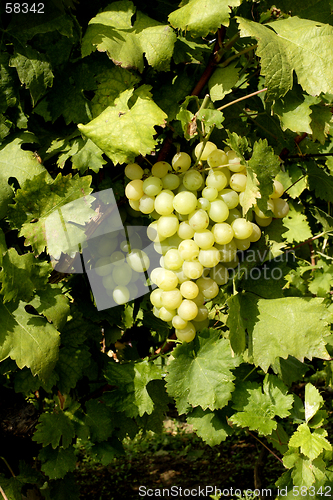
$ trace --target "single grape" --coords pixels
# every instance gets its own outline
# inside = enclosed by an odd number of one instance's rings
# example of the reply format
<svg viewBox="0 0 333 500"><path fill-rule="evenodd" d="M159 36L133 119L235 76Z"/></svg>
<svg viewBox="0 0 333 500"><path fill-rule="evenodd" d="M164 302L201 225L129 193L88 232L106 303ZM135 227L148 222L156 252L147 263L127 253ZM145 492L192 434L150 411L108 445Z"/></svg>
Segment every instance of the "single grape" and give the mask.
<svg viewBox="0 0 333 500"><path fill-rule="evenodd" d="M225 188L227 189L224 189L218 193L218 199L220 199L225 202L229 210L237 207L239 203L239 197L238 193L233 190L229 188Z"/></svg>
<svg viewBox="0 0 333 500"><path fill-rule="evenodd" d="M126 185L125 192L126 197L130 200L134 200L134 201L138 200L142 197L144 193L143 188L143 182L141 179L137 179L131 181Z"/></svg>
<svg viewBox="0 0 333 500"><path fill-rule="evenodd" d="M118 265L122 265L125 261L125 256L123 252L119 251L115 251L110 255L109 260L112 264L114 266Z"/></svg>
<svg viewBox="0 0 333 500"><path fill-rule="evenodd" d="M196 316L198 312L198 306L192 301L188 299L184 299L177 309L177 313L180 317L186 321L190 321L194 319Z"/></svg>
<svg viewBox="0 0 333 500"><path fill-rule="evenodd" d="M162 294L164 293L162 289L156 288L150 294L150 300L154 307L161 308L163 304L162 303Z"/></svg>
<svg viewBox="0 0 333 500"><path fill-rule="evenodd" d="M207 158L207 162L209 166L209 167L213 168L218 167L224 165L226 165L228 162L226 153L222 150L218 149L214 149L209 155Z"/></svg>
<svg viewBox="0 0 333 500"><path fill-rule="evenodd" d="M184 172L188 170L190 168L191 164L191 158L188 154L184 152L180 152L175 155L172 159L172 167L175 171Z"/></svg>
<svg viewBox="0 0 333 500"><path fill-rule="evenodd" d="M179 244L178 251L181 257L184 261L190 261L194 260L198 257L200 249L196 242L191 239L185 239Z"/></svg>
<svg viewBox="0 0 333 500"><path fill-rule="evenodd" d="M163 238L158 235L157 228L157 221L153 221L147 228L147 237L152 241L155 243L156 242L162 241L166 238Z"/></svg>
<svg viewBox="0 0 333 500"><path fill-rule="evenodd" d="M113 267L111 263L110 262L110 257L102 257L96 261L95 268L95 273L100 276L106 276L112 272Z"/></svg>
<svg viewBox="0 0 333 500"><path fill-rule="evenodd" d="M194 326L191 322L188 322L186 326L187 327L185 327L181 329L176 329L175 332L177 337L180 341L189 343L190 342L194 339L196 334L196 330Z"/></svg>
<svg viewBox="0 0 333 500"><path fill-rule="evenodd" d="M251 222L253 230L253 231L250 237L249 238L251 242L251 243L255 242L259 240L261 236L261 231L258 225L254 223Z"/></svg>
<svg viewBox="0 0 333 500"><path fill-rule="evenodd" d="M123 262L123 264L118 266L114 266L112 273L112 277L116 285L127 285L131 282L132 276L132 270L130 266L125 262Z"/></svg>
<svg viewBox="0 0 333 500"><path fill-rule="evenodd" d="M173 208L179 213L183 215L187 215L194 211L196 207L197 203L197 199L195 195L191 192L184 191L177 194L176 195L173 200Z"/></svg>
<svg viewBox="0 0 333 500"><path fill-rule="evenodd" d="M233 190L238 192L245 191L246 187L247 180L247 176L245 174L241 173L236 173L231 176L229 183L230 186Z"/></svg>
<svg viewBox="0 0 333 500"><path fill-rule="evenodd" d="M201 275L202 277L203 271L204 269L202 264L197 260L192 260L194 261L185 261L183 264L183 272L186 277L190 279L198 279Z"/></svg>
<svg viewBox="0 0 333 500"><path fill-rule="evenodd" d="M207 228L209 224L209 217L206 211L199 209L200 210L195 210L189 214L188 221L190 225L195 231L199 231Z"/></svg>
<svg viewBox="0 0 333 500"><path fill-rule="evenodd" d="M142 168L137 164L135 163L131 163L133 164L128 164L125 168L125 175L131 180L143 179L142 178L144 173Z"/></svg>
<svg viewBox="0 0 333 500"><path fill-rule="evenodd" d="M209 216L212 221L217 222L222 222L226 220L228 218L229 214L229 210L225 202L221 200L215 200L211 202L211 205L208 211Z"/></svg>
<svg viewBox="0 0 333 500"><path fill-rule="evenodd" d="M102 280L103 286L108 290L113 290L116 286L116 285L112 277L112 274L110 274L108 275L103 277Z"/></svg>
<svg viewBox="0 0 333 500"><path fill-rule="evenodd" d="M218 194L218 192L217 188L213 187L206 186L202 191L202 197L207 199L209 202L213 201L217 198Z"/></svg>
<svg viewBox="0 0 333 500"><path fill-rule="evenodd" d="M216 243L221 244L219 245L224 245L231 242L234 236L234 232L230 224L223 222L224 223L219 223L215 224L212 228L212 233L214 237Z"/></svg>
<svg viewBox="0 0 333 500"><path fill-rule="evenodd" d="M162 190L156 197L155 199L154 206L157 213L161 215L170 215L173 211L174 207L173 206L173 201L175 196L173 192L170 190Z"/></svg>
<svg viewBox="0 0 333 500"><path fill-rule="evenodd" d="M214 247L211 248L206 250L200 250L199 254L198 259L202 266L207 268L211 268L215 266L219 263L220 259L220 253L218 249Z"/></svg>
<svg viewBox="0 0 333 500"><path fill-rule="evenodd" d="M176 288L178 284L178 279L176 275L173 271L164 269L163 268L163 272L160 272L157 276L155 284L164 291L168 291L172 290Z"/></svg>
<svg viewBox="0 0 333 500"><path fill-rule="evenodd" d="M210 208L210 202L207 198L201 197L199 199L198 197L197 203L195 208L198 209L202 209L206 211Z"/></svg>
<svg viewBox="0 0 333 500"><path fill-rule="evenodd" d="M192 239L195 233L194 229L189 225L188 221L184 221L179 224L179 225L177 233L181 239Z"/></svg>
<svg viewBox="0 0 333 500"><path fill-rule="evenodd" d="M231 226L234 232L235 238L240 239L245 239L250 237L253 231L252 223L244 218L236 218L231 224Z"/></svg>
<svg viewBox="0 0 333 500"><path fill-rule="evenodd" d="M198 310L197 316L194 319L194 321L199 322L204 321L208 316L208 310L206 306L204 305L203 305L199 307Z"/></svg>
<svg viewBox="0 0 333 500"><path fill-rule="evenodd" d="M127 254L126 258L127 262L133 271L140 272L146 272L150 265L150 260L147 254L143 251L139 249L132 249L132 251L131 252Z"/></svg>
<svg viewBox="0 0 333 500"><path fill-rule="evenodd" d="M219 286L221 286L227 283L229 278L229 274L227 269L224 265L220 264L216 265L213 269L212 268L209 274L210 278L214 280Z"/></svg>
<svg viewBox="0 0 333 500"><path fill-rule="evenodd" d="M228 167L232 172L236 172L237 173L242 171L246 167L243 165L241 165L241 160L237 155L237 153L231 150L227 152L228 163Z"/></svg>
<svg viewBox="0 0 333 500"><path fill-rule="evenodd" d="M175 215L171 214L167 216L162 216L158 219L157 224L157 230L159 235L166 238L170 236L171 236L177 232L179 224L179 220L178 219Z"/></svg>
<svg viewBox="0 0 333 500"><path fill-rule="evenodd" d="M183 320L180 316L176 315L172 318L172 326L176 329L181 330L185 328L187 326L188 322L185 320Z"/></svg>
<svg viewBox="0 0 333 500"><path fill-rule="evenodd" d="M206 179L206 183L207 187L215 188L219 191L223 189L227 186L228 182L228 180L225 174L222 170L210 170Z"/></svg>
<svg viewBox="0 0 333 500"><path fill-rule="evenodd" d="M159 311L159 318L164 321L167 322L172 321L172 319L176 314L176 310L167 308L163 306L162 306Z"/></svg>
<svg viewBox="0 0 333 500"><path fill-rule="evenodd" d="M234 243L235 241L238 250L243 251L247 250L250 246L251 245L251 241L250 237L241 239L234 238Z"/></svg>
<svg viewBox="0 0 333 500"><path fill-rule="evenodd" d="M196 282L198 286L200 291L207 300L210 300L217 296L218 292L219 292L219 288L216 282L211 278L199 278Z"/></svg>
<svg viewBox="0 0 333 500"><path fill-rule="evenodd" d="M150 175L143 183L142 188L145 194L149 196L155 196L159 194L163 187L163 184L161 179L157 177L151 176Z"/></svg>
<svg viewBox="0 0 333 500"><path fill-rule="evenodd" d="M163 189L170 190L174 190L178 188L180 184L180 180L179 176L175 175L176 174L169 173L162 178L163 188Z"/></svg>
<svg viewBox="0 0 333 500"><path fill-rule="evenodd" d="M199 290L197 284L192 281L187 280L183 282L180 286L180 290L181 294L184 298L189 299L191 300L196 298L198 296Z"/></svg>
<svg viewBox="0 0 333 500"><path fill-rule="evenodd" d="M184 187L190 191L196 191L200 189L204 182L202 176L197 170L193 170L191 169L186 172L183 178L183 183Z"/></svg>
<svg viewBox="0 0 333 500"><path fill-rule="evenodd" d="M178 288L168 291L163 291L162 294L161 298L162 306L163 306L169 309L177 309L180 305L182 303L183 297L179 289Z"/></svg>
<svg viewBox="0 0 333 500"><path fill-rule="evenodd" d="M202 161L206 161L208 157L217 147L213 142L207 141L206 143L200 142L195 148L194 153L196 157L197 158L198 158Z"/></svg>
<svg viewBox="0 0 333 500"><path fill-rule="evenodd" d="M254 209L256 215L262 219L270 217L270 216L265 214L262 210L261 211L257 205L256 205ZM274 202L272 199L269 199L267 203L267 210L269 210L272 212L274 212L274 207L275 209Z"/></svg>
<svg viewBox="0 0 333 500"><path fill-rule="evenodd" d="M275 199L279 198L283 195L284 191L284 187L283 187L282 183L277 180L274 180L273 183L273 192L270 196L270 198Z"/></svg>
<svg viewBox="0 0 333 500"><path fill-rule="evenodd" d="M211 248L214 244L215 243L215 239L213 234L210 230L206 229L203 230L195 232L194 236L194 240L201 249L207 249Z"/></svg>
<svg viewBox="0 0 333 500"><path fill-rule="evenodd" d="M262 218L255 214L255 220L258 225L262 227L267 227L272 221L272 217L268 217Z"/></svg>
<svg viewBox="0 0 333 500"><path fill-rule="evenodd" d="M229 210L229 215L225 222L229 224L231 224L234 220L238 218L242 218L242 215L240 211L236 208Z"/></svg>
<svg viewBox="0 0 333 500"><path fill-rule="evenodd" d="M183 262L184 262L179 251L176 249L169 249L166 253L164 257L164 262L166 267L171 270L177 270L182 267Z"/></svg>
<svg viewBox="0 0 333 500"><path fill-rule="evenodd" d="M108 234L102 237L99 241L97 249L99 255L102 257L110 256L112 252L116 249L118 245L118 241L116 237L112 236L112 232L110 235Z"/></svg>
<svg viewBox="0 0 333 500"><path fill-rule="evenodd" d="M125 286L118 286L114 289L113 294L113 298L116 303L120 305L123 304L127 303L129 301L130 295L129 289Z"/></svg>
<svg viewBox="0 0 333 500"><path fill-rule="evenodd" d="M153 165L151 172L153 176L160 178L162 178L166 176L169 170L171 170L171 165L168 163L164 161L159 161Z"/></svg>
<svg viewBox="0 0 333 500"><path fill-rule="evenodd" d="M289 210L289 206L287 202L283 199L279 198L273 200L274 205L273 212L276 218L282 218L284 217L288 214Z"/></svg>
<svg viewBox="0 0 333 500"><path fill-rule="evenodd" d="M132 209L136 211L141 212L140 209L140 200L130 200L129 198L129 204Z"/></svg>
<svg viewBox="0 0 333 500"><path fill-rule="evenodd" d="M149 196L144 194L140 199L139 203L139 207L140 211L144 214L149 214L154 211L155 205L155 197Z"/></svg>

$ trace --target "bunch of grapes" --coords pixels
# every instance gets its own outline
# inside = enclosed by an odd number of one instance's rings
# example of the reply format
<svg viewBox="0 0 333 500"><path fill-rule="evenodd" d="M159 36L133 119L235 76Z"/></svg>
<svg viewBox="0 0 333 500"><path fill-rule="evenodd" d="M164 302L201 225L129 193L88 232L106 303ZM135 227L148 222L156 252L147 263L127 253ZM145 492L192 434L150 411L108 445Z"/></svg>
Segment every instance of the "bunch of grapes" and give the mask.
<svg viewBox="0 0 333 500"><path fill-rule="evenodd" d="M153 242L156 252L161 255L160 266L150 271L150 280L158 286L150 294L154 314L161 319L172 324L179 340L189 342L195 337L197 331L208 326L208 310L205 303L217 296L220 286L226 284L229 278L228 268L234 268L239 264L237 250L246 250L261 237L261 227L268 226L273 219L261 211L258 206L254 207L255 222L246 219L243 213L244 193L247 181L246 169L234 151L218 149L216 145L209 141L197 145L194 151L197 166L191 168L192 158L185 152L177 153L172 159L171 165L163 160L152 165L151 174L145 178L143 169L136 163L126 165L125 174L130 180L125 189L125 193L133 210L151 215L153 221L147 228L148 238ZM274 180L274 188L267 205L276 218L284 218L289 210L288 203L281 198L283 187L279 181Z"/></svg>

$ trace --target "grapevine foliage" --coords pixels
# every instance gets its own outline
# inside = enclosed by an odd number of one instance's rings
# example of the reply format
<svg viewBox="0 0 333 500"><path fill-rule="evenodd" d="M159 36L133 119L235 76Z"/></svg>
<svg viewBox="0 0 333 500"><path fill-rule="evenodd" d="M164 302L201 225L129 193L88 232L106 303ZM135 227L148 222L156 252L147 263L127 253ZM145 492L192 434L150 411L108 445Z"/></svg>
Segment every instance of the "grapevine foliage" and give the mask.
<svg viewBox="0 0 333 500"><path fill-rule="evenodd" d="M20 500L22 488L36 484L45 499L79 498L73 475L78 441L105 466L122 450L122 439L148 431L160 432L167 408L174 404L205 442L214 447L240 428L256 434L281 456L286 469L276 486L289 489L286 498L292 498L293 486L312 488L317 499L325 486L333 488L332 448L325 427L328 414L318 389L308 380L301 400L294 387L321 370L329 387L333 384L332 346L333 220L330 207L333 201L332 122L333 90L333 20L330 1L278 0L274 3L239 0L196 0L150 4L141 0L78 2L53 0L45 5L45 14L4 13L1 20L0 93L0 373L2 386L33 404L37 415L32 439L38 447L34 456L37 467L17 461L15 478L2 473L0 484L9 499ZM189 343L175 344L172 327L154 316L147 294L124 305L98 311L86 274L54 271L50 258L64 259L63 224L70 229L70 238L77 241L99 224L93 193L112 188L125 224L147 226L152 220L130 209L124 196L125 164L137 161L145 170L158 159L169 161L178 150L191 154L199 141L210 138L219 148L230 147L247 167L248 180L244 196L245 211L250 218L255 203L264 211L276 177L282 184L291 210L284 219L275 219L243 258L235 273L208 305L210 324Z"/></svg>

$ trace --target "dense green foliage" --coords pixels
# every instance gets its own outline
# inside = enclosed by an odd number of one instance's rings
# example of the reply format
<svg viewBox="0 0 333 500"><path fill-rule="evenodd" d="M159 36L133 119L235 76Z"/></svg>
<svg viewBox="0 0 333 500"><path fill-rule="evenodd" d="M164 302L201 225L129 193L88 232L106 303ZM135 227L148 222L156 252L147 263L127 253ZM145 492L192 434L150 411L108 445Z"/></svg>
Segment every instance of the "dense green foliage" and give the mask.
<svg viewBox="0 0 333 500"><path fill-rule="evenodd" d="M303 487L302 498L321 498L333 490L333 459L325 425L328 413L317 387L307 382L301 401L293 386L321 370L328 386L332 387L333 258L331 205L333 201L332 120L333 92L333 19L330 0L278 0L274 3L245 0L194 0L159 2L53 0L45 4L44 13L5 12L5 2L1 19L0 88L0 371L2 387L21 395L36 407L39 417L32 440L39 445L33 469L21 462L15 477L1 475L0 484L8 499L18 500L28 484L38 484L45 499L79 498L72 473L76 466L75 442L89 442L89 452L106 465L122 450L122 440L147 430L159 432L167 408L173 403L208 445L219 444L238 428L250 429L281 454L286 471L276 485L289 490L283 498L295 498L294 486ZM158 158L169 161L178 150L191 154L198 141L208 137L222 149L228 144L247 165L246 207L250 217L255 200L263 211L275 177L283 184L291 210L284 219L275 219L243 259L234 275L209 305L210 328L201 331L191 343L175 344L172 328L153 315L147 294L123 306L98 311L85 274L60 273L52 268L50 256L59 256L66 243L61 240L61 225L70 223L74 236L79 239L94 223L93 193L112 187L125 224L149 225L150 217L136 217L124 198L124 166L136 159L145 169ZM74 210L63 210L65 221L57 215L60 207L80 198ZM50 219L56 238L49 240L46 235Z"/></svg>

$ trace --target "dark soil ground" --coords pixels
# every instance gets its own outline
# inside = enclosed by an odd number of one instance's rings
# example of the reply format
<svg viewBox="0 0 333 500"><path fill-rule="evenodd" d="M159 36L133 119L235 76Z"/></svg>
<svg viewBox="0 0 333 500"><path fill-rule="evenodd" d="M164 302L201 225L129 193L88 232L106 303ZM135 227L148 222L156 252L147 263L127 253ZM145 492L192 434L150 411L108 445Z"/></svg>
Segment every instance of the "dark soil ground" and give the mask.
<svg viewBox="0 0 333 500"><path fill-rule="evenodd" d="M220 496L214 496L214 487L224 492L224 497L234 500L238 498L237 493L249 489L253 491L256 487L271 489L272 495L265 498L275 498L276 487L274 483L286 470L276 457L266 451L260 443L251 436L243 434L229 439L220 445L212 448L206 445L194 434L189 426L168 419L165 423L165 431L161 436L149 435L142 439L127 444L125 456L117 459L112 464L105 466L85 460L79 461L76 473L77 481L80 486L82 499L97 500L112 500L152 498L185 498L216 499Z"/></svg>

